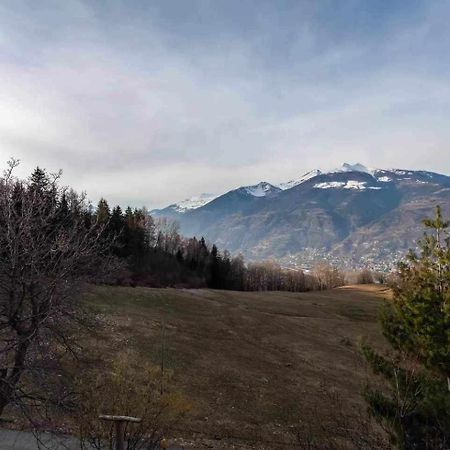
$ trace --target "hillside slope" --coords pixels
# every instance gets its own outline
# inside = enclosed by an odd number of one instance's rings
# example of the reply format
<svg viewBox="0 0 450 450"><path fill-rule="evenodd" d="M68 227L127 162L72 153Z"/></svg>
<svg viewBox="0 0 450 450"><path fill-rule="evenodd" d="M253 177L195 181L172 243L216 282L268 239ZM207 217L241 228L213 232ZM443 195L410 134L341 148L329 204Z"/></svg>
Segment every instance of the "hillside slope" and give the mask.
<svg viewBox="0 0 450 450"><path fill-rule="evenodd" d="M164 316L166 330L165 349L165 364L174 370L174 382L190 399L194 407L192 414L179 426L175 433L196 444L189 448L255 448L259 449L291 448L292 435L289 426L300 421L306 423L318 440L326 437L319 425L327 423L332 434L335 417L332 408L337 408L337 414L344 414L354 426L365 408L361 395L367 373L360 360L357 344L359 336L364 335L377 345L384 345L376 318L381 298L390 295L387 291L375 286L358 286L323 292L294 294L281 292L249 293L227 291L97 287L85 300L100 311L107 320L109 337L103 342L105 354L116 354L122 350L137 352L142 360L159 365L161 357L161 321Z"/></svg>

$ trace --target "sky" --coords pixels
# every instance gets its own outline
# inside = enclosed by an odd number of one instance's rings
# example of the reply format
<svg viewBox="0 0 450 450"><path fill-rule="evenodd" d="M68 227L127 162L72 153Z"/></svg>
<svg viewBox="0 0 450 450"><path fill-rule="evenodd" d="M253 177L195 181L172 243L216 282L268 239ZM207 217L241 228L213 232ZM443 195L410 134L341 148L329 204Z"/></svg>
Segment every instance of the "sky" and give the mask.
<svg viewBox="0 0 450 450"><path fill-rule="evenodd" d="M5 165L10 156L20 159L19 175L26 176L38 165L52 172L63 169L62 182L88 194L94 203L103 196L112 204L159 207L205 192L218 193L264 180L275 183L298 178L306 171L317 168L327 170L347 162L364 164L371 167L421 169L450 174L450 0L276 0L110 0L106 1L56 0L0 0L0 161Z"/></svg>

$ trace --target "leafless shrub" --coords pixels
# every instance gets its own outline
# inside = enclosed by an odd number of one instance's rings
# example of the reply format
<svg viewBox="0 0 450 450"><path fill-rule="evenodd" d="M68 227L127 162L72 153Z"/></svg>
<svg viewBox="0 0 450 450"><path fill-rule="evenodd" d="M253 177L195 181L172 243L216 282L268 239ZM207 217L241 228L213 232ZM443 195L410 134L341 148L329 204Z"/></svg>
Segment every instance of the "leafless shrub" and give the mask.
<svg viewBox="0 0 450 450"><path fill-rule="evenodd" d="M374 280L372 272L368 269L364 269L358 274L357 279L357 284L370 284L374 283Z"/></svg>
<svg viewBox="0 0 450 450"><path fill-rule="evenodd" d="M345 274L336 267L326 263L321 263L316 266L313 271L313 275L317 284L315 289L319 290L332 289L341 286L345 284Z"/></svg>
<svg viewBox="0 0 450 450"><path fill-rule="evenodd" d="M159 448L160 441L169 431L190 409L190 404L181 394L167 389L162 394L160 389L161 377L165 376L165 385L170 386L170 373L166 370L163 374L160 368L151 366L138 361L129 354L120 354L110 371L92 372L79 378L79 389L80 395L75 418L75 427L80 438L81 448L113 449L115 436L112 422L99 421L99 416L104 414L133 416L141 419L140 423L129 423L125 430L125 438L128 450L153 449Z"/></svg>

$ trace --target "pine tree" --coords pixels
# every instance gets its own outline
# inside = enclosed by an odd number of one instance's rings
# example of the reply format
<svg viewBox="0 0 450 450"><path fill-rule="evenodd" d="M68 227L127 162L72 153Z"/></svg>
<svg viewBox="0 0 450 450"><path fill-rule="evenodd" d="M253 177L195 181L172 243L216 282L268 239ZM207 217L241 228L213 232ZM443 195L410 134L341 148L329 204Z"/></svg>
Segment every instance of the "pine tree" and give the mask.
<svg viewBox="0 0 450 450"><path fill-rule="evenodd" d="M41 190L47 190L50 184L50 181L48 176L45 170L41 169L40 167L36 167L30 178L31 184L32 189Z"/></svg>
<svg viewBox="0 0 450 450"><path fill-rule="evenodd" d="M120 205L113 208L110 219L108 225L107 233L109 238L113 240L113 252L116 256L123 257L124 255L125 235L124 237L125 220Z"/></svg>
<svg viewBox="0 0 450 450"><path fill-rule="evenodd" d="M384 303L381 315L381 322L383 333L396 352L395 359L383 357L367 345L363 345L363 352L374 372L384 377L390 387L386 392L370 389L365 393L371 413L382 423L386 425L397 447L403 449L417 448L446 449L450 443L450 262L450 239L448 233L449 223L442 219L441 209L437 206L435 219L425 219L424 224L427 230L419 244L419 252L410 251L405 262L400 263L398 269L398 279L394 287L394 299Z"/></svg>
<svg viewBox="0 0 450 450"><path fill-rule="evenodd" d="M448 388L450 392L450 238L448 232L449 223L442 219L441 209L437 206L435 219L425 219L424 224L431 233L425 233L419 244L421 253L410 252L406 262L399 264L399 281L394 289L395 301L384 308L382 316L382 323L385 335L393 346L399 350L403 350L415 356L426 367L447 379Z"/></svg>
<svg viewBox="0 0 450 450"><path fill-rule="evenodd" d="M210 270L209 287L215 289L219 289L222 287L221 278L221 271L220 273L221 265L221 259L216 245L213 245L211 250L210 257Z"/></svg>
<svg viewBox="0 0 450 450"><path fill-rule="evenodd" d="M107 224L111 216L111 214L109 206L106 200L102 198L99 202L97 208L97 222L101 224Z"/></svg>
<svg viewBox="0 0 450 450"><path fill-rule="evenodd" d="M72 223L72 216L67 199L66 194L67 193L63 192L57 206L57 210L56 221L60 223L65 224L66 226Z"/></svg>
<svg viewBox="0 0 450 450"><path fill-rule="evenodd" d="M59 176L53 176L52 180L46 171L38 167L37 167L29 178L30 184L30 192L34 192L35 198L39 198L43 201L41 205L42 210L48 213L58 202L58 195L56 187L56 181Z"/></svg>
<svg viewBox="0 0 450 450"><path fill-rule="evenodd" d="M125 223L121 207L117 206L113 208L110 221L109 223L109 227L112 234L116 236L120 236L123 231L123 230Z"/></svg>

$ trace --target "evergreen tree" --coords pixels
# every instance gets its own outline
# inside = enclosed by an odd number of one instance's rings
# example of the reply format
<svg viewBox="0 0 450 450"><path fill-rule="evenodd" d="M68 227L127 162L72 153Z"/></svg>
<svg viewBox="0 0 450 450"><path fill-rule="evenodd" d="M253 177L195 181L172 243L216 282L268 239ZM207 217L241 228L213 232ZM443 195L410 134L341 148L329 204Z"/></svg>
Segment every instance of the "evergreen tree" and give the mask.
<svg viewBox="0 0 450 450"><path fill-rule="evenodd" d="M42 201L40 207L43 211L47 213L54 208L58 201L58 193L56 187L56 181L58 177L56 175L52 180L45 170L37 167L29 178L30 184L30 192L33 192L36 200L39 199Z"/></svg>
<svg viewBox="0 0 450 450"><path fill-rule="evenodd" d="M58 207L60 215L64 218L65 217L69 214L70 211L67 199L65 192L63 192Z"/></svg>
<svg viewBox="0 0 450 450"><path fill-rule="evenodd" d="M72 222L73 216L71 211L70 210L65 191L63 192L57 206L57 212L55 220L61 224L65 225L66 226L70 225Z"/></svg>
<svg viewBox="0 0 450 450"><path fill-rule="evenodd" d="M436 207L436 218L424 220L424 224L431 233L425 233L420 243L420 253L410 252L407 261L399 265L399 281L394 289L395 301L385 307L382 317L384 333L393 346L399 350L403 350L415 356L426 367L447 379L448 389L450 389L450 239L448 232L449 222L443 221L440 208Z"/></svg>
<svg viewBox="0 0 450 450"><path fill-rule="evenodd" d="M106 200L102 198L99 202L97 208L97 215L96 213L97 218L97 222L101 224L105 224L109 222L111 215L110 209L108 204Z"/></svg>
<svg viewBox="0 0 450 450"><path fill-rule="evenodd" d="M115 206L112 211L110 220L109 220L107 233L110 238L113 242L113 252L116 256L123 257L124 255L124 236L125 220L120 206Z"/></svg>
<svg viewBox="0 0 450 450"><path fill-rule="evenodd" d="M122 210L120 206L117 206L113 208L109 224L109 228L112 234L116 236L120 236L123 231L125 225L125 221L123 215Z"/></svg>
<svg viewBox="0 0 450 450"><path fill-rule="evenodd" d="M40 167L36 167L30 178L31 184L31 188L35 190L44 191L48 189L50 184L50 180L45 170L41 169Z"/></svg>
<svg viewBox="0 0 450 450"><path fill-rule="evenodd" d="M383 333L396 352L395 359L383 357L367 345L363 346L364 355L375 373L383 376L390 387L387 391L369 390L366 395L371 413L382 423L386 425L397 447L401 449L447 449L450 444L450 272L450 239L448 233L449 223L443 220L440 208L437 206L435 218L423 221L427 229L419 245L419 253L410 251L405 262L399 263L398 280L394 287L394 299L384 303L381 315Z"/></svg>
<svg viewBox="0 0 450 450"><path fill-rule="evenodd" d="M221 270L221 260L216 245L213 245L211 250L210 257L210 270L209 287L216 289L220 289L222 286L220 268Z"/></svg>

